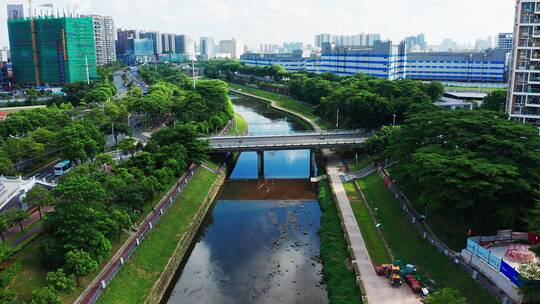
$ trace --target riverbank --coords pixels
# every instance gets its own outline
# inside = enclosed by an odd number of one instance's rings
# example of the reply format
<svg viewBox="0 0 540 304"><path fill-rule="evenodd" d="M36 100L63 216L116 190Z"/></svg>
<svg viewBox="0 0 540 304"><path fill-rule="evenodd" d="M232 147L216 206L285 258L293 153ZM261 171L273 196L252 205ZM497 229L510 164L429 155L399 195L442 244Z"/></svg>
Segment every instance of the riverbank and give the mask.
<svg viewBox="0 0 540 304"><path fill-rule="evenodd" d="M192 180L186 186L169 209L133 255L100 297L97 303L144 303L153 287L163 273L178 245L185 235L191 231L196 231L199 227L193 227L192 223L207 195L216 184L219 176L201 168L195 174Z"/></svg>
<svg viewBox="0 0 540 304"><path fill-rule="evenodd" d="M415 265L419 271L434 282L434 286L438 289L449 287L457 290L466 297L469 304L488 304L497 302L487 291L482 288L466 273L460 269L455 267L449 259L441 254L433 247L428 244L417 232L410 221L406 218L400 205L392 196L385 186L382 178L377 172L360 180L359 184L371 208L378 211L376 217L387 243L396 259Z"/></svg>
<svg viewBox="0 0 540 304"><path fill-rule="evenodd" d="M300 102L290 97L270 92L247 86L240 85L232 83L228 83L230 89L253 95L267 99L270 101L274 101L276 106L279 108L283 108L288 110L295 115L299 115L304 116L313 122L322 123L319 118L315 113L313 106L309 104Z"/></svg>
<svg viewBox="0 0 540 304"><path fill-rule="evenodd" d="M318 198L320 206L322 210L321 224L319 233L321 244L320 253L323 264L323 271L325 280L328 290L329 299L331 304L336 303L344 304L351 303L359 303L362 299L360 289L356 281L354 272L350 263L344 261L349 261L348 246L343 236L343 231L341 227L341 221L332 194L328 181L324 181L319 184L319 193Z"/></svg>
<svg viewBox="0 0 540 304"><path fill-rule="evenodd" d="M223 135L239 135L243 134L247 131L248 127L248 126L247 122L243 116L238 113L235 113L234 116L233 121L231 125Z"/></svg>

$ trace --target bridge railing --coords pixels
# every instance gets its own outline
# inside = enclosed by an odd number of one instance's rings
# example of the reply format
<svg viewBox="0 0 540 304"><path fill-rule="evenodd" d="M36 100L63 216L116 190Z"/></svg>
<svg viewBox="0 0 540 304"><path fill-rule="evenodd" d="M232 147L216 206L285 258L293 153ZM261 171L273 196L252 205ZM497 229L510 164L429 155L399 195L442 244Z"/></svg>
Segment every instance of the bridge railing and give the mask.
<svg viewBox="0 0 540 304"><path fill-rule="evenodd" d="M219 144L212 144L210 148L217 150L228 150L232 149L237 150L245 150L266 148L270 149L278 147L288 148L303 147L307 148L312 147L327 147L343 145L348 145L363 144L364 140L360 139L348 140L343 140L339 139L333 141L331 140L322 142L306 141L294 141L290 142L286 141L286 140L277 144L273 144L261 143L257 144L249 143L243 143Z"/></svg>
<svg viewBox="0 0 540 304"><path fill-rule="evenodd" d="M249 132L245 135L222 135L203 138L206 139L223 139L234 138L257 137L267 137L292 136L321 135L325 136L346 135L356 135L369 134L369 130L365 129L358 129L356 130L326 130L322 132L310 131L293 131L271 132Z"/></svg>

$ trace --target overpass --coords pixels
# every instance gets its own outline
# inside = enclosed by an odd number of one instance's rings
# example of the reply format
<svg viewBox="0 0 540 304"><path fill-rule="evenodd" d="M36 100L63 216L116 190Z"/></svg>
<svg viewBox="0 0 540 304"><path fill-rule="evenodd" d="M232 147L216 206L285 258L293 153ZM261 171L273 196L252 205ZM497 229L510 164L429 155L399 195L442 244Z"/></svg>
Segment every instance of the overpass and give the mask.
<svg viewBox="0 0 540 304"><path fill-rule="evenodd" d="M259 177L264 177L264 151L287 150L311 150L310 165L310 175L314 174L315 162L314 151L318 149L341 148L361 147L372 134L363 129L348 131L296 132L286 134L282 133L235 136L218 136L203 138L208 141L212 152L241 152L256 151L258 155L258 167Z"/></svg>

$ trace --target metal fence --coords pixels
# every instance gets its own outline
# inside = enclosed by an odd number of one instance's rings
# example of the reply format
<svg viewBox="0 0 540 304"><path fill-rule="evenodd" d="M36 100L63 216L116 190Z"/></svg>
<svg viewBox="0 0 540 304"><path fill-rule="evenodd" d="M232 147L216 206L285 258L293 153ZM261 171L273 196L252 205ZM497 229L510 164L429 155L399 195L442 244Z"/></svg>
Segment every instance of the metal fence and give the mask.
<svg viewBox="0 0 540 304"><path fill-rule="evenodd" d="M467 272L474 278L489 292L494 296L501 300L502 303L514 303L508 295L485 276L472 266L465 261L460 254L454 251L438 238L429 227L424 220L424 216L420 215L402 191L401 192L386 170L382 169L378 169L385 179L385 184L388 188L394 197L400 204L403 210L416 229L425 240L452 261L455 266Z"/></svg>
<svg viewBox="0 0 540 304"><path fill-rule="evenodd" d="M160 219L167 209L171 206L178 195L190 181L199 168L196 166L191 166L186 174L178 180L174 186L162 199L137 229L137 232L131 236L118 254L113 258L113 262L108 264L101 272L98 279L94 281L85 294L75 302L78 303L95 303L104 291L107 285L108 285L139 246L140 244ZM223 166L218 169L223 171Z"/></svg>

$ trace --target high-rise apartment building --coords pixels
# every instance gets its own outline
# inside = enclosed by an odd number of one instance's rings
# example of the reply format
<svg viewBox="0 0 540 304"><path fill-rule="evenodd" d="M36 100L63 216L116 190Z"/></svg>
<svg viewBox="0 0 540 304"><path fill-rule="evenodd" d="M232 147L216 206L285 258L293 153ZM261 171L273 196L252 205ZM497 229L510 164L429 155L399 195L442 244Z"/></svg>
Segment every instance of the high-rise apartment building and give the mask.
<svg viewBox="0 0 540 304"><path fill-rule="evenodd" d="M261 44L259 48L259 53L264 54L275 54L279 52L279 45L275 44Z"/></svg>
<svg viewBox="0 0 540 304"><path fill-rule="evenodd" d="M328 33L324 33L320 34L317 34L315 37L315 46L319 48L321 48L322 47L324 43L331 43L332 41L332 35Z"/></svg>
<svg viewBox="0 0 540 304"><path fill-rule="evenodd" d="M510 62L510 72L509 91L507 103L507 111L511 117L540 127L540 1L526 0L516 0L516 7L513 40L513 49Z"/></svg>
<svg viewBox="0 0 540 304"><path fill-rule="evenodd" d="M109 64L116 61L115 29L114 24L114 20L108 16L90 15L93 21L96 56L97 65L104 65Z"/></svg>
<svg viewBox="0 0 540 304"><path fill-rule="evenodd" d="M215 45L214 38L208 37L201 37L200 40L200 54L202 59L211 59L215 58Z"/></svg>
<svg viewBox="0 0 540 304"><path fill-rule="evenodd" d="M241 54L240 55L241 49L241 48L237 40L233 38L234 39L226 40L221 40L219 43L219 53L229 58L234 59L238 59Z"/></svg>
<svg viewBox="0 0 540 304"><path fill-rule="evenodd" d="M175 53L181 54L185 54L192 58L194 57L196 53L195 46L195 41L192 37L185 35L175 35Z"/></svg>
<svg viewBox="0 0 540 304"><path fill-rule="evenodd" d="M137 39L139 38L136 30L117 29L116 51L117 55L122 55L126 53L128 39Z"/></svg>
<svg viewBox="0 0 540 304"><path fill-rule="evenodd" d="M374 45L375 41L380 41L381 37L380 34L364 34L364 33L352 35L331 35L326 33L315 35L315 47L321 48L327 43L333 44L338 47L370 47Z"/></svg>
<svg viewBox="0 0 540 304"><path fill-rule="evenodd" d="M96 52L95 48L93 20L87 17L78 18L74 17L63 17L59 18L46 16L48 17L8 19L8 26L9 40L11 49L14 78L15 82L21 84L59 84L97 79L96 62ZM35 30L31 31L32 22Z"/></svg>
<svg viewBox="0 0 540 304"><path fill-rule="evenodd" d="M161 34L162 49L162 53L166 53L175 52L176 47L175 46L175 36L174 34L170 34L164 33L165 34Z"/></svg>
<svg viewBox="0 0 540 304"><path fill-rule="evenodd" d="M513 33L499 33L497 36L497 48L502 49L504 49L507 53L511 53L512 49L513 41Z"/></svg>
<svg viewBox="0 0 540 304"><path fill-rule="evenodd" d="M160 33L156 31L148 31L150 32L141 31L139 34L139 38L142 39L146 38L151 40L153 41L154 53L156 59L156 61L158 57L163 51L162 37Z"/></svg>
<svg viewBox="0 0 540 304"><path fill-rule="evenodd" d="M406 37L404 40L405 46L405 48L407 52L416 51L424 51L427 49L427 45L424 34L419 34L415 36Z"/></svg>

